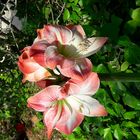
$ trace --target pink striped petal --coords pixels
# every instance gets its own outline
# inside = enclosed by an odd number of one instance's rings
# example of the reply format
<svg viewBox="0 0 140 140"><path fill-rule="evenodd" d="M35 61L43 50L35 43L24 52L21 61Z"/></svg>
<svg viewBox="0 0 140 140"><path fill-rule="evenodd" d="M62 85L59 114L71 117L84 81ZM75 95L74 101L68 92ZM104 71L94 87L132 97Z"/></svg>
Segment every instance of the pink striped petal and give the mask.
<svg viewBox="0 0 140 140"><path fill-rule="evenodd" d="M67 27L71 30L73 34L73 38L69 43L69 45L71 45L75 47L76 49L81 42L86 36L84 31L81 25L68 25Z"/></svg>
<svg viewBox="0 0 140 140"><path fill-rule="evenodd" d="M90 116L106 116L107 114L106 110L105 109L97 100L92 98L92 97L85 95L71 95L73 96L69 96L67 99L67 102L74 108L78 111L82 113L83 115Z"/></svg>
<svg viewBox="0 0 140 140"><path fill-rule="evenodd" d="M32 56L37 63L44 67L51 68L49 69L53 69L60 63L61 63L63 58L61 54L59 54L58 49L58 47L53 45L49 45L44 41L39 41L32 45L31 50L31 52Z"/></svg>
<svg viewBox="0 0 140 140"><path fill-rule="evenodd" d="M50 138L52 134L52 132L54 128L61 132L65 133L66 134L71 134L75 127L79 126L82 121L83 121L84 117L83 115L79 113L75 110L71 108L69 104L65 103L65 101L61 101L58 103L46 112L44 114L44 122L47 128L48 138Z"/></svg>
<svg viewBox="0 0 140 140"><path fill-rule="evenodd" d="M54 129L58 120L60 119L62 111L62 104L56 103L57 104L53 105L54 106L48 109L48 110L44 112L44 123L47 128L47 135L49 140L51 139L53 129Z"/></svg>
<svg viewBox="0 0 140 140"><path fill-rule="evenodd" d="M22 71L24 73L31 73L35 71L42 66L40 66L40 65L35 62L35 60L33 60L30 56L30 47L27 48L26 46L26 49L21 55L19 58L18 64L20 71Z"/></svg>
<svg viewBox="0 0 140 140"><path fill-rule="evenodd" d="M65 84L61 90L65 91L65 93L66 91L68 95L90 95L90 96L95 94L99 88L100 82L99 78L98 77L97 73L91 72L87 78L82 81L77 80L73 79L71 79Z"/></svg>
<svg viewBox="0 0 140 140"><path fill-rule="evenodd" d="M39 69L33 72L28 74L24 74L22 82L23 82L23 83L27 80L31 82L36 82L42 80L51 76L50 72L45 69L44 67L40 67Z"/></svg>
<svg viewBox="0 0 140 140"><path fill-rule="evenodd" d="M58 68L60 71L64 76L72 78L72 79L81 80L85 79L90 73L92 68L92 64L90 60L86 58L81 58L83 59L64 59L64 60L61 64L60 62L60 66L58 66Z"/></svg>
<svg viewBox="0 0 140 140"><path fill-rule="evenodd" d="M59 131L66 134L71 134L75 128L79 126L83 120L84 118L84 116L80 113L78 113L75 109L71 108L70 104L66 103L64 104L66 105L63 105L61 116L57 123L56 124L55 128Z"/></svg>
<svg viewBox="0 0 140 140"><path fill-rule="evenodd" d="M44 41L39 41L41 42L37 42L32 45L30 50L31 58L32 56L34 60L40 65L44 67L46 67L46 53L45 55L46 49L49 45Z"/></svg>
<svg viewBox="0 0 140 140"><path fill-rule="evenodd" d="M62 61L63 63L63 59L64 59L62 55L58 53L57 47L55 46L51 46L47 48L46 51L46 63L47 67L51 69L55 69L57 65L59 65Z"/></svg>
<svg viewBox="0 0 140 140"><path fill-rule="evenodd" d="M81 25L68 25L67 27L71 30L74 35L75 33L78 34L83 38L85 38L86 35Z"/></svg>
<svg viewBox="0 0 140 140"><path fill-rule="evenodd" d="M68 43L72 38L72 33L68 28L64 26L54 25L45 25L43 29L39 29L37 30L38 36L35 40L35 42L39 41L40 40L45 40L50 44L57 44L58 42L64 45L64 44L68 44Z"/></svg>
<svg viewBox="0 0 140 140"><path fill-rule="evenodd" d="M33 96L32 95L29 99L28 97L27 103L28 101L28 107L35 109L37 111L44 111L53 104L54 101L57 100L60 93L60 86L54 85L52 86L50 86L42 90L38 93Z"/></svg>

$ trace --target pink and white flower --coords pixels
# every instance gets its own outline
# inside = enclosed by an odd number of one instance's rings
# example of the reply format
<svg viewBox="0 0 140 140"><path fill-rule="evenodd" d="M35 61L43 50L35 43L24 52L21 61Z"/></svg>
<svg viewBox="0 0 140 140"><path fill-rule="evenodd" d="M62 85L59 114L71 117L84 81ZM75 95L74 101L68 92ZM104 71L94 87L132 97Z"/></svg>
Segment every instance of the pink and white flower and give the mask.
<svg viewBox="0 0 140 140"><path fill-rule="evenodd" d="M38 29L37 31L38 35L34 42L42 41L47 41L48 44L51 44L55 45L64 56L70 58L80 58L87 57L97 52L103 45L107 40L107 37L97 37L87 38L83 29L82 26L78 25L61 26L59 25L45 25L43 29Z"/></svg>
<svg viewBox="0 0 140 140"><path fill-rule="evenodd" d="M49 71L48 71L43 67L36 62L31 54L31 47L28 47L24 48L23 52L19 58L18 65L20 70L24 75L24 77L22 81L25 82L27 80L32 82L36 82L46 78L52 75L51 74Z"/></svg>
<svg viewBox="0 0 140 140"><path fill-rule="evenodd" d="M107 38L105 37L97 37L87 38L83 29L80 25L73 26L71 25L65 27L57 25L47 25L42 29L37 30L38 34L37 38L34 41L33 45L24 49L19 59L18 64L19 68L24 75L23 82L27 80L32 82L36 82L40 87L44 88L43 90L28 99L28 106L38 111L43 112L44 116L44 122L47 128L48 137L50 140L54 128L66 134L70 134L76 127L80 125L84 118L84 116L103 116L107 115L105 108L96 100L91 97L95 94L99 87L100 81L97 74L92 71L92 64L90 60L86 57L91 55L97 52L102 46L106 42Z"/></svg>
<svg viewBox="0 0 140 140"><path fill-rule="evenodd" d="M51 138L52 133L53 129L57 129L57 130L66 134L71 134L74 129L75 128L80 125L84 118L84 114L86 116L103 116L107 115L107 113L104 108L97 100L92 98L91 96L95 94L99 87L99 79L97 75L97 74L92 72L84 81L79 81L72 79L70 80L62 86L56 85L49 86L33 96L28 99L28 107L30 107L38 111L44 112L44 122L47 128L48 138Z"/></svg>
<svg viewBox="0 0 140 140"><path fill-rule="evenodd" d="M36 52L40 52L39 57L37 56L39 55L34 55L34 59L42 66L50 69L54 69L57 67L61 72L64 76L70 77L74 79L77 79L82 80L82 78L86 78L78 75L82 75L82 71L86 72L88 74L83 76L87 76L91 70L92 66L91 62L86 58L84 57L86 57L93 54L103 46L107 39L106 37L95 37L86 39L86 37L85 33L83 29L80 25L72 26L73 25L69 26L49 25L45 25L43 29L39 29L37 30L38 34L37 38L35 39L34 43L31 48L32 48L32 51Z"/></svg>

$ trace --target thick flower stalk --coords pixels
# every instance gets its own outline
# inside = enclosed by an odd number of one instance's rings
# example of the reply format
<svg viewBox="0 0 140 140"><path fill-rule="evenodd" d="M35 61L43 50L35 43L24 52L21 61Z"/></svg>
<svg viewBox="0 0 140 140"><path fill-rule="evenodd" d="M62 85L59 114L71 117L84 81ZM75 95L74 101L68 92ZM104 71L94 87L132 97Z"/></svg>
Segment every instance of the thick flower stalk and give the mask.
<svg viewBox="0 0 140 140"><path fill-rule="evenodd" d="M44 124L46 125L47 129L48 138L50 139L52 134L53 129L57 129L57 130L66 134L70 134L76 127L80 125L84 118L84 116L104 116L108 114L105 109L97 100L92 98L92 95L94 95L98 89L100 84L100 81L97 74L92 71L92 64L90 60L86 57L91 55L97 52L103 45L107 39L106 37L97 37L87 38L83 29L80 25L72 26L47 25L42 29L38 29L37 32L38 34L32 45L24 48L20 57L18 63L19 68L24 75L23 82L27 80L31 82L35 82L38 86L44 88L41 91L28 99L28 106L38 111L43 112L44 116Z"/></svg>

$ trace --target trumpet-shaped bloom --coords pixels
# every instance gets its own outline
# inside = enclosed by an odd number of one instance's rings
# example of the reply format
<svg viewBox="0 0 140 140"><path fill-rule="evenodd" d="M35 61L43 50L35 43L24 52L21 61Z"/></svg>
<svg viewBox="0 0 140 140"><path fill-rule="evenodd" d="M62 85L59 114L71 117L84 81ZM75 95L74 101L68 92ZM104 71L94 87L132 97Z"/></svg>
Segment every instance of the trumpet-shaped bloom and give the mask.
<svg viewBox="0 0 140 140"><path fill-rule="evenodd" d="M37 29L38 35L34 42L35 45L32 46L32 50L36 50L40 52L44 58L42 57L44 59L40 59L38 56L34 55L34 59L40 64L45 67L47 67L51 69L58 68L64 76L66 76L77 79L81 80L86 77L80 76L84 74L81 73L83 72L88 74L84 76L87 76L91 70L92 65L91 63L86 57L95 53L101 48L108 38L104 37L98 37L88 38L87 40L85 33L83 29L80 25L72 26L73 25L69 26L49 25L45 25L43 29Z"/></svg>
<svg viewBox="0 0 140 140"><path fill-rule="evenodd" d="M75 79L82 80L87 77L91 70L92 66L91 61L84 57L86 57L98 51L106 41L108 39L105 37L97 37L89 38L87 39L84 31L82 27L79 25L74 26L70 25L65 27L66 26L52 25L47 25L42 29L37 29L38 35L33 44L31 47L27 47L19 58L18 67L19 65L20 70L24 73L24 77L23 81L29 80L30 81L36 81L34 82L44 79L46 76L46 78L51 75L46 69L50 69L53 70L56 68L58 68L62 75ZM82 74L85 73L87 74Z"/></svg>
<svg viewBox="0 0 140 140"><path fill-rule="evenodd" d="M84 117L84 115L89 116L103 116L107 115L105 109L97 100L92 98L91 96L95 94L99 87L99 79L96 73L90 73L90 75L83 81L76 80L72 79L68 81L62 86L55 85L49 86L33 96L28 99L28 107L30 107L38 111L44 112L44 122L47 128L48 138L50 138L52 133L52 131L54 128L63 133L68 134L72 133L73 130L83 121Z"/></svg>
<svg viewBox="0 0 140 140"><path fill-rule="evenodd" d="M98 37L86 38L85 32L84 32L83 28L79 25L59 26L61 25L47 25L42 29L38 29L37 31L38 35L34 42L42 41L47 41L48 44L52 44L55 45L64 56L73 58L86 57L91 55L97 52L103 45L107 40L107 37Z"/></svg>
<svg viewBox="0 0 140 140"><path fill-rule="evenodd" d="M33 82L39 81L47 77L51 76L50 72L48 71L43 67L36 62L31 55L30 48L31 50L31 47L28 47L24 48L23 52L19 58L18 65L20 70L24 75L23 82L25 82L27 80Z"/></svg>

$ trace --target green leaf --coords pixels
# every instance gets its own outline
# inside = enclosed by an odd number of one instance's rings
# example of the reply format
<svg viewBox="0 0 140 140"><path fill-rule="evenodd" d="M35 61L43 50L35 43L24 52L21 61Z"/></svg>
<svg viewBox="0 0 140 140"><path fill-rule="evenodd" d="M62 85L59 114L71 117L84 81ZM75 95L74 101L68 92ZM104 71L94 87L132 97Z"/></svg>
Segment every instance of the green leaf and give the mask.
<svg viewBox="0 0 140 140"><path fill-rule="evenodd" d="M74 0L74 4L77 5L77 3L80 1L78 0Z"/></svg>
<svg viewBox="0 0 140 140"><path fill-rule="evenodd" d="M49 16L51 11L49 7L43 7L42 10L43 15L44 13L45 19L48 19Z"/></svg>
<svg viewBox="0 0 140 140"><path fill-rule="evenodd" d="M83 8L84 4L83 0L79 0L78 4L79 4L81 8L82 6Z"/></svg>
<svg viewBox="0 0 140 140"><path fill-rule="evenodd" d="M138 112L131 111L129 112L127 112L123 114L123 117L126 119L130 120L134 118L135 118L135 117L137 113Z"/></svg>
<svg viewBox="0 0 140 140"><path fill-rule="evenodd" d="M120 115L121 117L121 113L122 115L125 111L125 110L121 104L117 103L113 103L113 107L115 111L118 115L119 116Z"/></svg>
<svg viewBox="0 0 140 140"><path fill-rule="evenodd" d="M130 40L128 36L121 36L118 41L118 45L125 47L131 46L130 45Z"/></svg>
<svg viewBox="0 0 140 140"><path fill-rule="evenodd" d="M124 53L125 51L124 56L126 60L127 61L131 64L140 64L140 48L136 45L132 43L128 44L132 46L127 46L129 47L125 48Z"/></svg>
<svg viewBox="0 0 140 140"><path fill-rule="evenodd" d="M137 110L140 110L140 101L132 95L126 94L125 95L123 98L123 100L124 104L128 105L128 106Z"/></svg>
<svg viewBox="0 0 140 140"><path fill-rule="evenodd" d="M125 47L124 54L125 59L128 63L133 64L140 64L140 47L136 44L130 41L128 37L126 36L124 36L120 38L118 42L118 44Z"/></svg>
<svg viewBox="0 0 140 140"><path fill-rule="evenodd" d="M101 73L107 73L108 71L106 67L102 64L99 64L96 69L96 72Z"/></svg>
<svg viewBox="0 0 140 140"><path fill-rule="evenodd" d="M133 128L132 131L136 136L137 134L137 138L140 139L140 131Z"/></svg>
<svg viewBox="0 0 140 140"><path fill-rule="evenodd" d="M104 129L104 137L103 135L104 139L105 140L113 140L112 133L111 132L111 128L108 128Z"/></svg>
<svg viewBox="0 0 140 140"><path fill-rule="evenodd" d="M108 82L108 84L110 88L112 95L115 101L118 102L120 99L120 95L117 93L121 93L120 88L119 90L117 82Z"/></svg>
<svg viewBox="0 0 140 140"><path fill-rule="evenodd" d="M65 9L63 15L63 20L66 21L70 18L70 13L68 9Z"/></svg>
<svg viewBox="0 0 140 140"><path fill-rule="evenodd" d="M106 107L107 112L111 115L114 116L118 116L116 112L115 114L115 111L112 109L110 108L112 107Z"/></svg>
<svg viewBox="0 0 140 140"><path fill-rule="evenodd" d="M129 65L129 64L126 60L121 66L121 71L124 71L128 69Z"/></svg>
<svg viewBox="0 0 140 140"><path fill-rule="evenodd" d="M129 128L139 127L139 125L130 121L126 122L127 121L123 121L122 126Z"/></svg>
<svg viewBox="0 0 140 140"><path fill-rule="evenodd" d="M119 124L115 125L114 136L117 140L122 140L123 135L122 134L122 129L121 131L120 127Z"/></svg>
<svg viewBox="0 0 140 140"><path fill-rule="evenodd" d="M140 8L137 8L133 10L131 15L132 19L133 19L139 23L140 25Z"/></svg>
<svg viewBox="0 0 140 140"><path fill-rule="evenodd" d="M70 19L75 23L79 22L80 18L76 12L72 11L72 13Z"/></svg>

